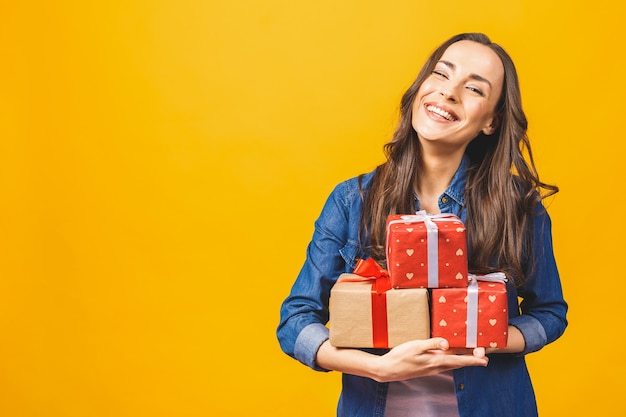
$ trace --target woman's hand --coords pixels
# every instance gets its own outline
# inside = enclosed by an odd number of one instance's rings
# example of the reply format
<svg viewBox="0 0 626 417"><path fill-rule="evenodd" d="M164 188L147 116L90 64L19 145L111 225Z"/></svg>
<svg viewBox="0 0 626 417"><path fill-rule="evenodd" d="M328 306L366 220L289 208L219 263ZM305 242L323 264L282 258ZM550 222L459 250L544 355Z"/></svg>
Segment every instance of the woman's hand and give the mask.
<svg viewBox="0 0 626 417"><path fill-rule="evenodd" d="M448 341L440 337L426 340L417 340L404 343L392 349L383 356L378 357L375 380L382 382L396 381L431 375L450 370L467 366L487 366L488 362L484 348L468 349L449 349Z"/></svg>
<svg viewBox="0 0 626 417"><path fill-rule="evenodd" d="M450 349L447 341L442 338L431 338L433 339L409 341L394 348L384 355L378 356L355 349L333 347L328 340L321 345L317 355L317 364L323 368L371 378L379 382L385 382L396 381L431 375L450 370L467 366L486 366L488 362L484 348L468 349Z"/></svg>

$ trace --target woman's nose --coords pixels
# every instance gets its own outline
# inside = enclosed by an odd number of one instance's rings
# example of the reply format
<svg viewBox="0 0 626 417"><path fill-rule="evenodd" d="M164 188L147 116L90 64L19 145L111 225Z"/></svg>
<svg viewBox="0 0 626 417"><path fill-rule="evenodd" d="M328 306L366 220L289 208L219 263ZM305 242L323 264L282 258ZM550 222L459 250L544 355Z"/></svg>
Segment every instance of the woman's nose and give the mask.
<svg viewBox="0 0 626 417"><path fill-rule="evenodd" d="M456 95L454 91L454 88L446 87L447 88L442 88L440 89L440 93L444 98L446 100L454 102L456 101Z"/></svg>
<svg viewBox="0 0 626 417"><path fill-rule="evenodd" d="M446 101L456 102L459 97L459 91L462 87L462 82L458 82L457 80L448 80L448 81L439 85L440 89L440 93Z"/></svg>

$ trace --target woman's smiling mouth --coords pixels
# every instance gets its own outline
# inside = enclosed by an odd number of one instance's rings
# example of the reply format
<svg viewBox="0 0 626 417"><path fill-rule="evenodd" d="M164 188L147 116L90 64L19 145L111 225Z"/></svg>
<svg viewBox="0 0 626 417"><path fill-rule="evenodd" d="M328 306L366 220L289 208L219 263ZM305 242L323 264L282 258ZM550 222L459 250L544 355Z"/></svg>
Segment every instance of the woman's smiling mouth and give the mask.
<svg viewBox="0 0 626 417"><path fill-rule="evenodd" d="M427 104L425 107L428 112L433 113L449 121L454 121L459 120L457 116L441 108L431 104Z"/></svg>

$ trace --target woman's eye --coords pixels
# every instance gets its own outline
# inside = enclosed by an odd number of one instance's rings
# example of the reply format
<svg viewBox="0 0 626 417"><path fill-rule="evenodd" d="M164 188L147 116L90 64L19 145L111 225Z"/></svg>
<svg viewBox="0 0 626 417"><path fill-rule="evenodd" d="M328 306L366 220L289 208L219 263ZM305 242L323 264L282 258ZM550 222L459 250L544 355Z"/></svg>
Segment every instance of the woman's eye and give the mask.
<svg viewBox="0 0 626 417"><path fill-rule="evenodd" d="M432 73L434 75L439 76L437 77L447 78L446 74L442 72L437 70L433 70Z"/></svg>
<svg viewBox="0 0 626 417"><path fill-rule="evenodd" d="M469 86L468 85L467 89L481 96L482 97L486 96L485 95L483 91L475 87Z"/></svg>

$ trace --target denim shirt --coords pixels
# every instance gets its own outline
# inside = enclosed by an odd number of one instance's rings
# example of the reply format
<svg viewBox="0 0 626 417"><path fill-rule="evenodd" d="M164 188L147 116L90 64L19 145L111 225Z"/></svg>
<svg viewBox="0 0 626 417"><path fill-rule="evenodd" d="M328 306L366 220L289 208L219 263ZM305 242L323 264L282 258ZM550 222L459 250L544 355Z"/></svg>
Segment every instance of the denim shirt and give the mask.
<svg viewBox="0 0 626 417"><path fill-rule="evenodd" d="M519 329L525 339L525 350L520 354L498 353L489 355L489 364L485 367L468 367L453 370L460 417L485 416L528 417L537 415L536 402L524 355L536 351L561 336L567 325L567 305L563 298L561 284L553 252L551 233L551 220L542 205L537 205L532 226L535 267L527 270L527 281L521 289L508 284L509 324ZM315 370L327 371L316 364L316 353L322 343L328 339L329 302L330 290L341 273L352 272L358 258L368 256L359 249L358 233L362 204L357 177L336 186L327 200L317 221L312 239L307 248L306 259L289 295L282 304L277 334L280 345L284 352ZM362 417L384 416L385 404L388 384L349 374L342 374L343 386L337 409L337 416ZM465 223L464 196L469 160L464 157L448 188L439 198L439 207L442 213L451 213L459 216ZM362 176L362 188L367 189L373 176L373 172ZM420 203L416 198L416 211ZM523 300L518 306L518 297Z"/></svg>

